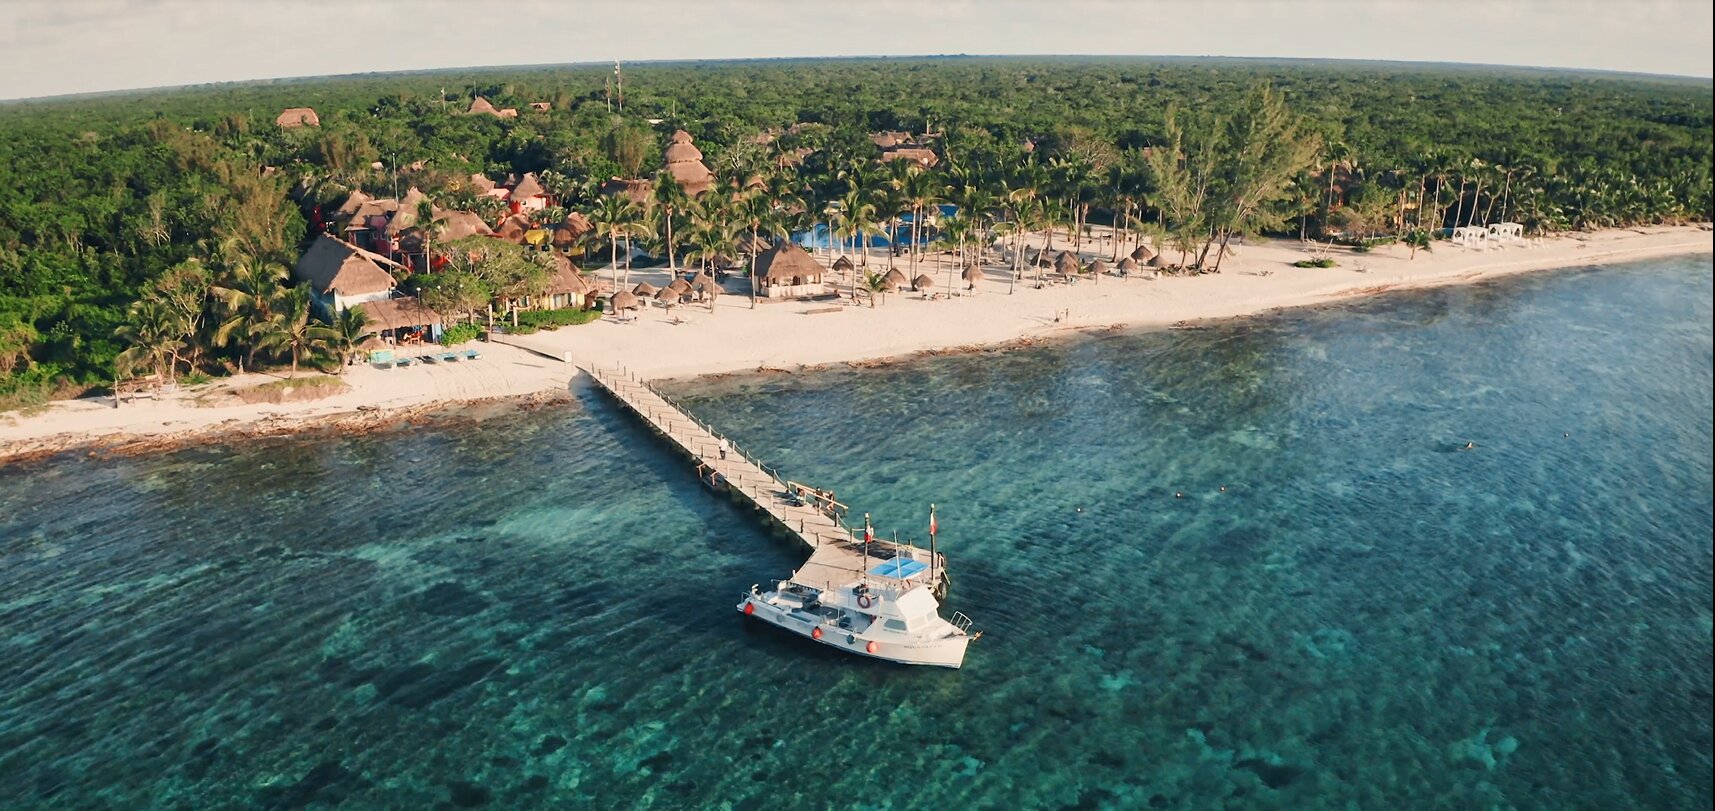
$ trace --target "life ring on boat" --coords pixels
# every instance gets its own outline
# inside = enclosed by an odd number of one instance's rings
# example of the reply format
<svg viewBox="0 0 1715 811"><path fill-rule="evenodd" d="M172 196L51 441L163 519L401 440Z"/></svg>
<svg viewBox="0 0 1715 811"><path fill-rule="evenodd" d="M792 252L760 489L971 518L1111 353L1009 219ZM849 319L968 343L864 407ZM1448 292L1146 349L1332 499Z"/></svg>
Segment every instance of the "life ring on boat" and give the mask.
<svg viewBox="0 0 1715 811"><path fill-rule="evenodd" d="M820 627L817 627L812 629L811 635L813 639L820 640L822 637L823 633Z"/></svg>
<svg viewBox="0 0 1715 811"><path fill-rule="evenodd" d="M875 654L879 651L879 647L878 643L874 641L869 641L866 646L866 651L871 654Z"/></svg>
<svg viewBox="0 0 1715 811"><path fill-rule="evenodd" d="M870 608L873 604L872 598L867 593L858 595L857 602L861 608Z"/></svg>
<svg viewBox="0 0 1715 811"><path fill-rule="evenodd" d="M755 610L754 603L747 602L744 609L744 614L749 615L753 615Z"/></svg>

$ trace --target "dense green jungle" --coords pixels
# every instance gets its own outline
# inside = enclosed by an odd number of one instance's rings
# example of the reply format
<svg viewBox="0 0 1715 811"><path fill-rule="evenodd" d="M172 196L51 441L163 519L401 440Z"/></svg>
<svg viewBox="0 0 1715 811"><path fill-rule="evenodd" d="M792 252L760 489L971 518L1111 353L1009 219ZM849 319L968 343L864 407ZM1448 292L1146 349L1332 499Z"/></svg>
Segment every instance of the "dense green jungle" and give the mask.
<svg viewBox="0 0 1715 811"><path fill-rule="evenodd" d="M859 238L935 203L958 203L961 212L936 238L958 252L1036 230L1108 224L1144 235L1186 267L1216 271L1228 240L1252 233L1367 243L1396 239L1427 248L1453 226L1513 221L1536 233L1658 223L1708 222L1711 212L1712 97L1710 80L1513 68L1366 62L1211 59L954 57L673 63L606 64L375 74L0 102L0 410L98 390L131 373L207 375L334 354L362 337L362 324L320 324L286 271L352 190L394 199L418 188L425 210L471 210L491 222L508 215L470 185L473 172L501 182L535 172L552 204L538 216L548 227L576 213L591 225L578 252L587 271L623 239L686 262L738 255L744 237L779 238L826 223L835 233ZM454 311L467 311L541 284L533 258L495 252L506 267L453 267L399 283ZM691 135L720 192L691 197L664 179L641 201L602 192L610 178L656 178L673 132ZM877 132L933 153L932 160L879 162ZM313 107L319 126L279 127L283 109ZM517 116L470 114L477 96Z"/></svg>

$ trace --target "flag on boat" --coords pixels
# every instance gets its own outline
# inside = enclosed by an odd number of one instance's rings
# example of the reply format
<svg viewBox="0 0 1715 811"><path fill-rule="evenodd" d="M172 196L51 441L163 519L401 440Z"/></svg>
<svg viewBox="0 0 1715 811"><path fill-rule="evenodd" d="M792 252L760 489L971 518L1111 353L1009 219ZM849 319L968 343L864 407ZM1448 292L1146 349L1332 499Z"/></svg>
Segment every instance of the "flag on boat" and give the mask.
<svg viewBox="0 0 1715 811"><path fill-rule="evenodd" d="M873 534L869 514L865 513L864 542L867 545L873 541Z"/></svg>
<svg viewBox="0 0 1715 811"><path fill-rule="evenodd" d="M935 505L932 503L929 521L929 526L928 530L930 536L935 536L938 528L935 511Z"/></svg>

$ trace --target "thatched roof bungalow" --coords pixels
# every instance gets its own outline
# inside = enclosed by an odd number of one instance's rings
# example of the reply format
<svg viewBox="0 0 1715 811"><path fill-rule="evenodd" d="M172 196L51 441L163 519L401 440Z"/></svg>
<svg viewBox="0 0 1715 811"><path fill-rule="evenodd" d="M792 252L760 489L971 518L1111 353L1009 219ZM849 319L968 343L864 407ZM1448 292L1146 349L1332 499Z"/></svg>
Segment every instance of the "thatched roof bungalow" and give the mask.
<svg viewBox="0 0 1715 811"><path fill-rule="evenodd" d="M368 251L325 233L317 238L293 267L293 276L309 285L316 297L318 307L324 315L331 315L360 302L387 298L396 284L394 273L408 272L404 266L385 256Z"/></svg>
<svg viewBox="0 0 1715 811"><path fill-rule="evenodd" d="M561 254L556 253L553 258L553 267L545 292L545 306L556 309L588 307L593 297L594 288L588 279L584 277L577 266L568 258Z"/></svg>
<svg viewBox="0 0 1715 811"><path fill-rule="evenodd" d="M800 247L789 241L784 241L758 256L756 262L756 276L759 295L771 298L794 297L819 294L825 291L823 277L826 270Z"/></svg>

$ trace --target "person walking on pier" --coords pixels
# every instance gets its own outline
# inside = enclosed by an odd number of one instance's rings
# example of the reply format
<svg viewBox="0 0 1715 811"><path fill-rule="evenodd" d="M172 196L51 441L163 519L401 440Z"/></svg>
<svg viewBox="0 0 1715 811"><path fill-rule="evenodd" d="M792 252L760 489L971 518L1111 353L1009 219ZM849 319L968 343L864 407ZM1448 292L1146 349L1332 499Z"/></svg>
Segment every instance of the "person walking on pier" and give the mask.
<svg viewBox="0 0 1715 811"><path fill-rule="evenodd" d="M719 457L722 461L726 459L729 446L728 441L723 437L718 440L717 450L718 449Z"/></svg>

